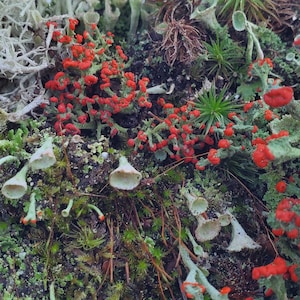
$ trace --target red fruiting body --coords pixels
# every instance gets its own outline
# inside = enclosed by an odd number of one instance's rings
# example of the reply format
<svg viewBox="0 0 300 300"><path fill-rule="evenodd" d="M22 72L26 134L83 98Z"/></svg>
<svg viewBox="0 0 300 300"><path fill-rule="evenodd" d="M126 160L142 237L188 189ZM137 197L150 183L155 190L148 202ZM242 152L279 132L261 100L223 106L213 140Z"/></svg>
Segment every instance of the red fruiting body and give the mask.
<svg viewBox="0 0 300 300"><path fill-rule="evenodd" d="M253 106L255 102L247 102L249 103L245 103L243 108L244 112L248 112Z"/></svg>
<svg viewBox="0 0 300 300"><path fill-rule="evenodd" d="M227 127L224 131L224 135L227 136L232 136L234 133L234 131L232 127Z"/></svg>
<svg viewBox="0 0 300 300"><path fill-rule="evenodd" d="M267 265L253 268L252 271L252 278L255 280L257 280L261 278L266 277L278 275L284 275L288 270L288 268L286 262L283 258L279 257L276 257L273 262Z"/></svg>
<svg viewBox="0 0 300 300"><path fill-rule="evenodd" d="M294 210L292 210L293 207L300 204L300 200L299 199L289 198L283 198L277 206L275 213L275 216L277 220L282 222L285 223L289 223L293 221L298 228L298 223L300 226L299 217ZM293 232L288 235L293 236L294 236L297 232Z"/></svg>
<svg viewBox="0 0 300 300"><path fill-rule="evenodd" d="M66 112L66 108L65 104L61 103L60 103L57 108L58 112L62 114L64 114Z"/></svg>
<svg viewBox="0 0 300 300"><path fill-rule="evenodd" d="M269 142L271 140L287 136L289 136L289 132L286 130L282 130L277 133L274 133L264 139L266 140L264 141Z"/></svg>
<svg viewBox="0 0 300 300"><path fill-rule="evenodd" d="M88 116L89 115L86 114L78 116L78 122L82 124L86 123L88 118Z"/></svg>
<svg viewBox="0 0 300 300"><path fill-rule="evenodd" d="M294 265L289 266L288 272L289 272L291 280L295 282L298 282L299 280L299 278L295 272L295 269L299 266L296 264L292 264Z"/></svg>
<svg viewBox="0 0 300 300"><path fill-rule="evenodd" d="M282 236L284 234L284 230L281 228L277 228L279 229L272 229L272 233L276 236Z"/></svg>
<svg viewBox="0 0 300 300"><path fill-rule="evenodd" d="M225 139L220 139L218 143L218 147L221 148L229 148L231 144L229 140Z"/></svg>
<svg viewBox="0 0 300 300"><path fill-rule="evenodd" d="M252 279L257 280L261 277L261 273L259 267L255 267L254 269L253 267L252 274Z"/></svg>
<svg viewBox="0 0 300 300"><path fill-rule="evenodd" d="M147 141L147 136L141 129L138 133L137 137L140 141L145 142Z"/></svg>
<svg viewBox="0 0 300 300"><path fill-rule="evenodd" d="M70 30L74 31L76 26L77 24L78 26L79 21L76 19L71 19L70 17L69 22L69 26Z"/></svg>
<svg viewBox="0 0 300 300"><path fill-rule="evenodd" d="M99 215L98 217L99 221L102 221L100 222L104 221L105 217L104 215Z"/></svg>
<svg viewBox="0 0 300 300"><path fill-rule="evenodd" d="M204 294L206 290L205 286L196 282L192 282L184 281L181 286L181 289L185 294L187 298L192 299L193 297L193 295L192 295L185 290L187 286L197 287L200 291L203 295Z"/></svg>
<svg viewBox="0 0 300 300"><path fill-rule="evenodd" d="M258 129L257 125L254 125L252 131L252 133L256 133L258 130Z"/></svg>
<svg viewBox="0 0 300 300"><path fill-rule="evenodd" d="M69 133L73 135L78 134L80 134L80 130L73 124L69 123L67 124L66 124L64 128L67 134L68 133Z"/></svg>
<svg viewBox="0 0 300 300"><path fill-rule="evenodd" d="M263 139L259 137L252 140L252 145L264 144L265 145L268 143Z"/></svg>
<svg viewBox="0 0 300 300"><path fill-rule="evenodd" d="M264 113L264 117L266 121L271 121L273 118L273 112L271 110L267 109Z"/></svg>
<svg viewBox="0 0 300 300"><path fill-rule="evenodd" d="M270 288L266 290L264 294L265 294L266 297L268 297L272 295L273 295L273 290Z"/></svg>
<svg viewBox="0 0 300 300"><path fill-rule="evenodd" d="M127 142L128 146L130 147L134 147L135 143L135 140L133 139L129 139Z"/></svg>
<svg viewBox="0 0 300 300"><path fill-rule="evenodd" d="M255 151L252 153L252 157L254 162L258 167L263 168L267 167L270 161L274 160L275 158L267 146L268 145L262 144L257 144Z"/></svg>
<svg viewBox="0 0 300 300"><path fill-rule="evenodd" d="M207 135L206 135L204 139L204 142L209 145L213 145L214 143L214 139L211 137Z"/></svg>
<svg viewBox="0 0 300 300"><path fill-rule="evenodd" d="M235 116L237 116L236 112L232 112L228 113L228 118L231 120L233 120Z"/></svg>
<svg viewBox="0 0 300 300"><path fill-rule="evenodd" d="M191 134L193 131L190 125L184 124L182 127L183 131L187 133L187 134Z"/></svg>
<svg viewBox="0 0 300 300"><path fill-rule="evenodd" d="M286 86L275 89L273 89L268 92L264 94L263 98L266 104L268 104L270 107L275 108L287 105L292 100L294 95L292 87Z"/></svg>
<svg viewBox="0 0 300 300"><path fill-rule="evenodd" d="M299 230L296 228L291 229L290 231L286 232L287 237L291 239L296 239L299 235Z"/></svg>
<svg viewBox="0 0 300 300"><path fill-rule="evenodd" d="M295 215L295 212L291 211L278 210L278 208L277 208L275 213L276 219L282 222L287 223L291 222L293 219Z"/></svg>
<svg viewBox="0 0 300 300"><path fill-rule="evenodd" d="M64 44L68 44L72 41L72 37L68 36L69 35L65 35L63 36L58 40L59 42Z"/></svg>
<svg viewBox="0 0 300 300"><path fill-rule="evenodd" d="M293 46L297 46L295 47L300 46L300 36L298 35L297 35L294 40L293 42Z"/></svg>
<svg viewBox="0 0 300 300"><path fill-rule="evenodd" d="M211 164L216 165L218 165L220 162L220 158L216 156L217 154L217 149L211 148L208 153L207 159L209 160Z"/></svg>
<svg viewBox="0 0 300 300"><path fill-rule="evenodd" d="M231 290L231 288L227 286L224 287L220 290L220 294L225 295L229 294Z"/></svg>
<svg viewBox="0 0 300 300"><path fill-rule="evenodd" d="M281 236L285 234L287 238L291 239L291 243L299 246L299 238L300 216L299 211L300 199L290 198L284 198L278 203L275 213L275 218L279 223L279 227L276 229L271 229L275 236Z"/></svg>
<svg viewBox="0 0 300 300"><path fill-rule="evenodd" d="M271 69L273 68L273 64L271 59L269 58L265 58L263 59L259 59L250 64L249 68L248 69L248 76L251 77L253 75L252 72L253 69L255 64L259 66L260 67L261 67L265 64Z"/></svg>
<svg viewBox="0 0 300 300"><path fill-rule="evenodd" d="M279 181L276 185L275 187L278 192L280 193L284 193L286 190L287 185L286 185L285 181Z"/></svg>
<svg viewBox="0 0 300 300"><path fill-rule="evenodd" d="M84 76L84 81L87 86L93 85L93 84L97 83L98 79L99 78L93 75L86 75L88 76Z"/></svg>
<svg viewBox="0 0 300 300"><path fill-rule="evenodd" d="M282 199L279 203L277 207L278 210L283 210L290 209L292 207L293 203L292 198L286 198Z"/></svg>
<svg viewBox="0 0 300 300"><path fill-rule="evenodd" d="M54 21L48 21L47 20L46 25L48 29L51 25L55 28L57 28L58 24Z"/></svg>

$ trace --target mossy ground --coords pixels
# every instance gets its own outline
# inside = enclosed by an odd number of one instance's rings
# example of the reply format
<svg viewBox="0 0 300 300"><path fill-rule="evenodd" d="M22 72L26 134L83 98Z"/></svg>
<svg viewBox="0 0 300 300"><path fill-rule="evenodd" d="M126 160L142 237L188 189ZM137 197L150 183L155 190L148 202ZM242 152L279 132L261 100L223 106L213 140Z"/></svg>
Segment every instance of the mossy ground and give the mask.
<svg viewBox="0 0 300 300"><path fill-rule="evenodd" d="M29 195L20 200L2 203L1 208L2 219L1 228L1 284L5 299L49 299L49 287L53 282L56 299L181 299L180 280L186 276L185 269L178 260L178 241L188 242L184 228L195 229L196 221L190 214L180 194L180 189L187 180L194 179L210 203L211 213L224 202L231 201L239 214L241 222L246 226L249 235L261 241L263 249L233 254L228 254L225 249L230 241L230 230L225 228L215 240L205 243L205 249L213 254L206 262L210 267L210 281L218 288L229 284L232 288L232 299L240 299L254 293L258 288L257 283L251 279L251 270L252 266L267 263L274 254L268 235L268 229L264 227L260 212L261 204L248 189L233 177L221 171L199 178L194 178L194 167L185 164L175 165L170 161L162 164L139 155L128 157L132 165L143 172L143 179L139 187L132 191L118 191L108 186L108 178L110 171L117 167L117 155L121 150L113 150L104 138L102 143L85 137L77 143L70 137L55 138L56 165L44 171L29 174L29 180L35 184L34 190L42 195L37 204L42 213L41 219L36 224L24 225L19 223L29 200ZM101 223L97 218L97 214L88 208L88 204L94 204L104 212L105 220ZM5 166L1 169L3 182L15 172L14 168ZM74 202L69 217L65 218L60 214L72 198ZM101 153L108 151L109 157L103 160ZM24 142L30 153L33 144Z"/></svg>

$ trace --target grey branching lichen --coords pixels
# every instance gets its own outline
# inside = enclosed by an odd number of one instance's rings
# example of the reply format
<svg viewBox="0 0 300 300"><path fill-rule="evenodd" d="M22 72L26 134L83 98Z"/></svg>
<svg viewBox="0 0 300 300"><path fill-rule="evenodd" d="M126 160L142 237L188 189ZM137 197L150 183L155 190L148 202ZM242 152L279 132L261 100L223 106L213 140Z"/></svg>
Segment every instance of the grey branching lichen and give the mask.
<svg viewBox="0 0 300 300"><path fill-rule="evenodd" d="M46 21L58 21L74 16L79 17L85 12L91 9L96 5L95 1L73 1L69 0L64 2L47 0L36 1L32 0L27 1L19 0L14 1L2 0L0 5L0 79L7 80L7 84L0 86L0 94L1 108L7 112L15 111L17 106L17 111L16 115L12 116L12 122L18 121L24 115L44 102L42 83L37 79L41 77L40 72L50 67L55 63L49 54L49 50L54 50L59 55L63 55L58 47L52 49L50 44L55 26L46 27Z"/></svg>
<svg viewBox="0 0 300 300"><path fill-rule="evenodd" d="M43 37L39 37L35 35L35 30L37 30L42 20L40 13L36 10L34 1L29 1L24 8L24 1L19 0L13 2L6 0L0 3L0 17L1 21L0 38L0 69L1 77L12 79L21 74L35 73L49 67L49 62L47 52L43 41Z"/></svg>

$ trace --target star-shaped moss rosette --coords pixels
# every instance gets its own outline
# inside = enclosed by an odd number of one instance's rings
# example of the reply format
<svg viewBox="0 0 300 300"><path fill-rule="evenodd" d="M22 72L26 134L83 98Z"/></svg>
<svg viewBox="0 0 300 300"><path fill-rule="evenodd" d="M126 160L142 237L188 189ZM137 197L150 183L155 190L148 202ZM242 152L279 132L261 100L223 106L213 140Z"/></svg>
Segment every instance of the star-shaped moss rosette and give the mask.
<svg viewBox="0 0 300 300"><path fill-rule="evenodd" d="M226 86L221 89L218 93L214 84L212 84L211 88L203 93L198 95L198 99L194 101L194 105L196 109L200 111L200 114L197 118L196 122L200 123L204 129L204 135L207 135L211 127L211 126L224 127L229 123L230 123L230 119L228 117L229 113L233 113L243 106L235 103L233 98L229 96L226 96L227 90Z"/></svg>

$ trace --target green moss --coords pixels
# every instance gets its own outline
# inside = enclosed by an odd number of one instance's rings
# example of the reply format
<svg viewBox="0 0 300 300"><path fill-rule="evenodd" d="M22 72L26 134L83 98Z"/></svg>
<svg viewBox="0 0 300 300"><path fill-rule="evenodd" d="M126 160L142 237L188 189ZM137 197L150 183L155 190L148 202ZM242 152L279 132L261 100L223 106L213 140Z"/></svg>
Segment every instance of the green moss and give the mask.
<svg viewBox="0 0 300 300"><path fill-rule="evenodd" d="M82 220L80 220L77 225L75 224L71 227L71 231L67 234L66 234L70 239L70 240L67 247L70 249L82 249L86 251L93 250L91 249L97 248L105 242L104 236L98 238L92 228Z"/></svg>
<svg viewBox="0 0 300 300"><path fill-rule="evenodd" d="M123 282L119 281L109 286L107 294L108 294L106 298L108 300L117 300L121 299L121 297L123 293L125 287Z"/></svg>
<svg viewBox="0 0 300 300"><path fill-rule="evenodd" d="M135 229L131 227L127 227L124 231L122 235L122 238L125 243L131 243L135 241L138 236L136 231Z"/></svg>
<svg viewBox="0 0 300 300"><path fill-rule="evenodd" d="M239 68L245 63L244 58L244 54L245 50L237 44L226 35L223 37L216 37L215 39L211 39L209 43L203 43L207 51L204 68L207 76L211 76L216 79L219 76L223 77L226 81L233 82L235 77L237 79Z"/></svg>
<svg viewBox="0 0 300 300"><path fill-rule="evenodd" d="M176 169L170 169L164 173L164 176L160 177L159 178L165 182L167 182L171 184L177 184L181 182L184 177L184 175L180 170Z"/></svg>
<svg viewBox="0 0 300 300"><path fill-rule="evenodd" d="M141 276L145 276L147 274L149 266L149 262L148 262L144 259L140 260L139 260L136 267L136 270L138 274L141 274Z"/></svg>
<svg viewBox="0 0 300 300"><path fill-rule="evenodd" d="M211 126L214 126L218 122L221 128L224 128L226 124L230 123L228 116L229 113L241 111L241 105L236 104L231 97L226 96L228 89L226 85L218 92L214 83L213 83L210 89L197 96L198 99L195 102L195 108L201 112L200 116L197 118L196 122L199 122L200 126L203 125L205 126L204 135L207 135Z"/></svg>

